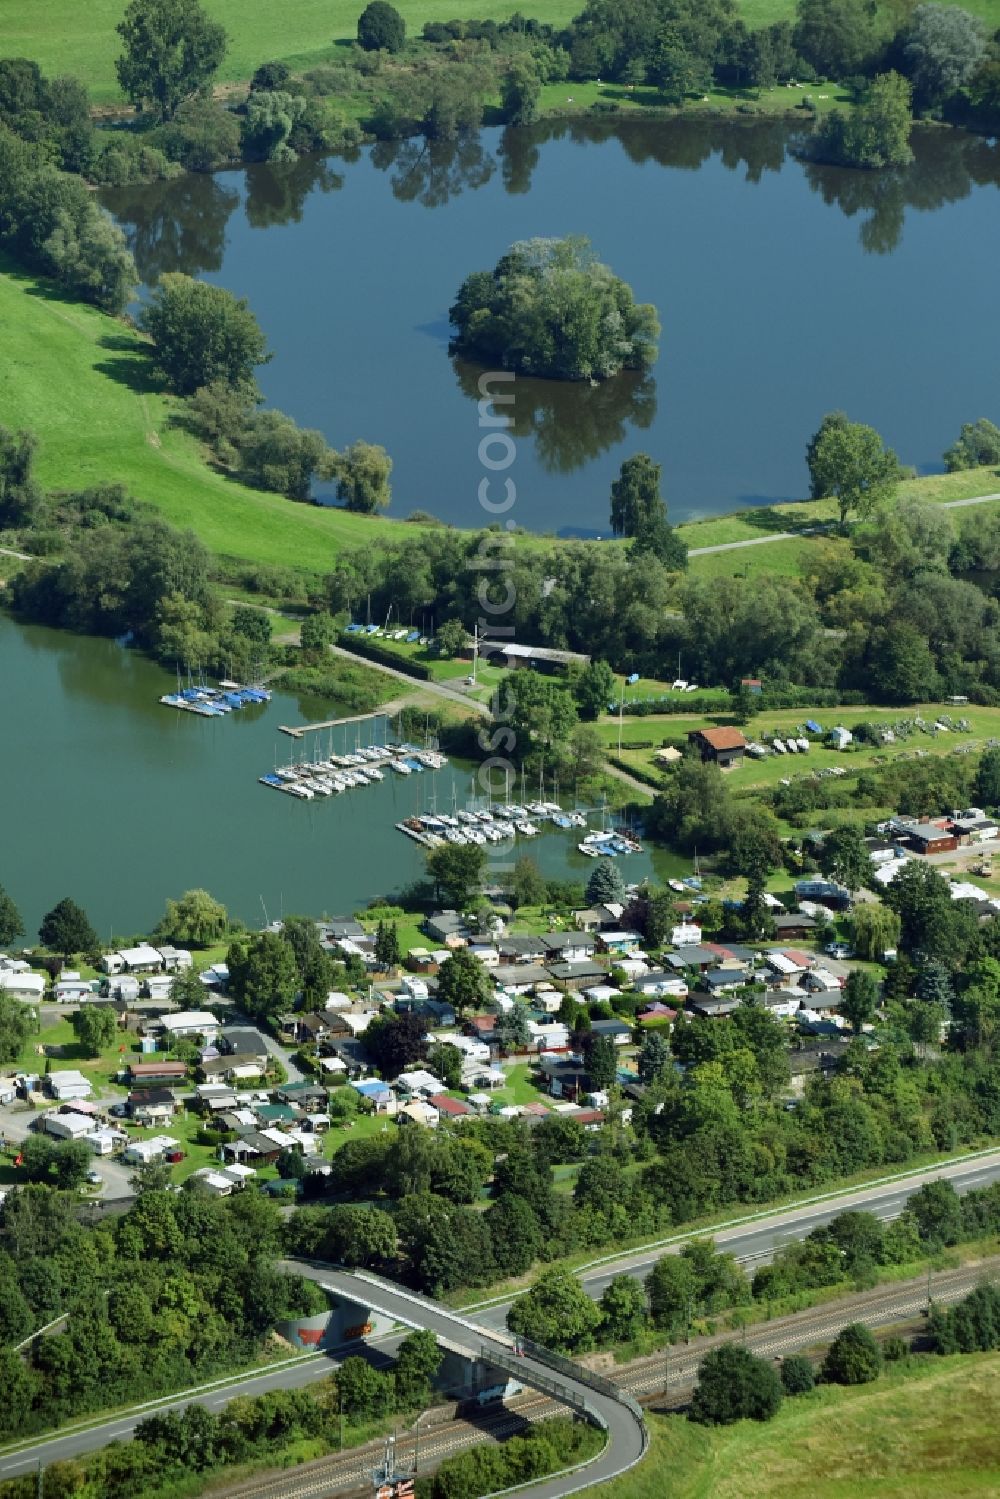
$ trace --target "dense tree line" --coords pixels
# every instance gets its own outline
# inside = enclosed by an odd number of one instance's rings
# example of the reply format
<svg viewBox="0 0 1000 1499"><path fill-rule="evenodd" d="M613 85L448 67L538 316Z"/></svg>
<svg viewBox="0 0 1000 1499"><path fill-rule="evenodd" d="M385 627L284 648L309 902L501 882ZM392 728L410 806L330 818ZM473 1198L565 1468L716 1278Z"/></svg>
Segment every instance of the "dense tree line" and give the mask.
<svg viewBox="0 0 1000 1499"><path fill-rule="evenodd" d="M280 1214L261 1196L249 1192L222 1204L194 1188L175 1195L158 1189L143 1191L127 1214L90 1228L77 1221L75 1196L59 1189L58 1176L49 1174L52 1185L25 1185L7 1199L0 1231L0 1349L6 1397L0 1419L4 1433L17 1434L55 1425L78 1414L171 1391L237 1366L257 1353L276 1319L315 1311L326 1302L311 1283L279 1274L274 1267L279 1246ZM61 1314L66 1316L65 1328L38 1341L25 1361L10 1346Z"/></svg>
<svg viewBox="0 0 1000 1499"><path fill-rule="evenodd" d="M335 1374L308 1389L271 1391L259 1396L237 1396L217 1414L198 1404L148 1416L138 1424L131 1442L115 1442L84 1457L57 1461L46 1467L42 1492L48 1499L85 1489L102 1495L102 1499L125 1499L199 1475L205 1480L234 1465L279 1459L294 1442L309 1439L332 1451L341 1444L343 1422L363 1424L391 1412L408 1413L425 1407L431 1398L431 1381L443 1357L431 1333L417 1332L403 1338L389 1369L376 1369L360 1356L345 1358ZM0 1483L2 1499L35 1499L40 1485L35 1476L27 1487L21 1479Z"/></svg>
<svg viewBox="0 0 1000 1499"><path fill-rule="evenodd" d="M459 618L470 632L483 611L477 595L487 568L492 597L510 581L515 597L508 617L517 637L589 654L617 668L670 679L680 650L687 674L701 683L728 687L750 672L765 678L776 693L789 685L859 694L871 701L906 703L959 693L987 703L1000 700L1000 610L995 600L964 576L973 569L993 570L1000 555L1000 522L986 509L965 513L957 522L939 507L905 500L876 507L851 535L850 546L817 544L806 576L796 579L779 576L686 578L650 550L632 551L583 543L544 541L530 549L517 547L500 532L465 533L445 528L382 546L343 552L323 587L330 611L351 613L370 596L373 616L431 613L442 619Z"/></svg>

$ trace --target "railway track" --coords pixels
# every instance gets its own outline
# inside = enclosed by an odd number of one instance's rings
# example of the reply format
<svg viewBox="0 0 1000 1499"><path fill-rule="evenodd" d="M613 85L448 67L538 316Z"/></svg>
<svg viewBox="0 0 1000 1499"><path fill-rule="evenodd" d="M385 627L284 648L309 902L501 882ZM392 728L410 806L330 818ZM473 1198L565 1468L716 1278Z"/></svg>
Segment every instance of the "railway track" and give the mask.
<svg viewBox="0 0 1000 1499"><path fill-rule="evenodd" d="M762 1357L777 1358L830 1342L848 1322L860 1322L875 1329L911 1319L925 1311L928 1299L924 1279L877 1288L829 1305L745 1329L744 1343L748 1350ZM412 1431L398 1437L395 1446L401 1469L419 1464L421 1474L443 1460L485 1440L501 1441L523 1429L525 1425L563 1413L565 1408L547 1396L525 1393L495 1413L484 1412L473 1420L459 1418L437 1432L430 1428L417 1438ZM230 1488L213 1490L216 1499L322 1499L359 1490L370 1494L371 1475L385 1448L380 1442L346 1455L323 1459L290 1472ZM732 1330L603 1372L637 1399L666 1394L668 1404L682 1405L696 1381L698 1367L707 1352L735 1339ZM944 1305L959 1300L990 1274L1000 1272L1000 1262L991 1259L979 1266L937 1273L932 1284L933 1300Z"/></svg>

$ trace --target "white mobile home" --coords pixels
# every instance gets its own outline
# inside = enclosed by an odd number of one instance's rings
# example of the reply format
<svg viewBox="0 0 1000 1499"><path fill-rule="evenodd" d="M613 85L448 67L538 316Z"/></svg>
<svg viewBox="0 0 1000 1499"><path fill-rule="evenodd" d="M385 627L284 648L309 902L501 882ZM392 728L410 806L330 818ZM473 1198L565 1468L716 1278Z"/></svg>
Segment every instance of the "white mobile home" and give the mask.
<svg viewBox="0 0 1000 1499"><path fill-rule="evenodd" d="M28 1003L40 1002L45 993L46 981L43 976L29 972L17 972L7 969L0 972L0 989L15 998Z"/></svg>

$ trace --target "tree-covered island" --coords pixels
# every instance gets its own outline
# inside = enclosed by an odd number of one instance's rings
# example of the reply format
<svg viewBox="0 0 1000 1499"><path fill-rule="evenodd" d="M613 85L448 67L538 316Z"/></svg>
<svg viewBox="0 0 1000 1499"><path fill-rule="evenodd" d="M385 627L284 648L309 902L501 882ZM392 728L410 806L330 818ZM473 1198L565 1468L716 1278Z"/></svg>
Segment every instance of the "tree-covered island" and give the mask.
<svg viewBox="0 0 1000 1499"><path fill-rule="evenodd" d="M654 306L636 302L630 287L597 259L587 238L574 236L561 239L537 238L515 243L491 271L474 272L467 277L449 314L454 331L449 350L466 358L537 377L561 380L604 380L626 369L646 370L657 358L660 326Z"/></svg>

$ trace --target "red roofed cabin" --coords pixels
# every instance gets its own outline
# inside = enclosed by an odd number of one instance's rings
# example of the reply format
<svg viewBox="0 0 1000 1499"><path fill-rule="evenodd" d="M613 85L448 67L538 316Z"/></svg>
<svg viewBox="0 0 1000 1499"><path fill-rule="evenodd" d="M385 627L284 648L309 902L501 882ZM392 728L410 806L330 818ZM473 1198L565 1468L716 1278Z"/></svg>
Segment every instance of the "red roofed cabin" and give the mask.
<svg viewBox="0 0 1000 1499"><path fill-rule="evenodd" d="M741 764L746 748L746 741L744 736L738 729L730 727L715 728L693 731L688 735L689 742L697 748L703 761L714 761L724 770Z"/></svg>

